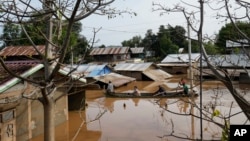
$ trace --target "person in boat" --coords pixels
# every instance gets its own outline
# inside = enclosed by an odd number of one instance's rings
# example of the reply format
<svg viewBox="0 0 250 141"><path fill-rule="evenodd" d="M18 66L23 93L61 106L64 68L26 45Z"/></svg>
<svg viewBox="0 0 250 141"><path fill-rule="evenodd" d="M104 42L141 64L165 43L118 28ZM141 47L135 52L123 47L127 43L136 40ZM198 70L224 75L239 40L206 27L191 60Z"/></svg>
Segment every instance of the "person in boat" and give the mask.
<svg viewBox="0 0 250 141"><path fill-rule="evenodd" d="M109 93L113 93L114 91L114 87L111 81L109 81L107 88L107 92Z"/></svg>
<svg viewBox="0 0 250 141"><path fill-rule="evenodd" d="M181 78L180 82L179 80L179 85L183 86L184 83L186 83L184 79L185 78Z"/></svg>
<svg viewBox="0 0 250 141"><path fill-rule="evenodd" d="M136 87L138 86L134 86L134 89L133 94L136 96L141 96L141 94L138 88Z"/></svg>
<svg viewBox="0 0 250 141"><path fill-rule="evenodd" d="M188 85L187 87L186 83L183 83L182 85L183 89L183 93L187 95L188 95L189 91L188 93Z"/></svg>
<svg viewBox="0 0 250 141"><path fill-rule="evenodd" d="M155 96L158 95L166 95L165 89L160 85L159 86L159 87L157 91L155 92Z"/></svg>

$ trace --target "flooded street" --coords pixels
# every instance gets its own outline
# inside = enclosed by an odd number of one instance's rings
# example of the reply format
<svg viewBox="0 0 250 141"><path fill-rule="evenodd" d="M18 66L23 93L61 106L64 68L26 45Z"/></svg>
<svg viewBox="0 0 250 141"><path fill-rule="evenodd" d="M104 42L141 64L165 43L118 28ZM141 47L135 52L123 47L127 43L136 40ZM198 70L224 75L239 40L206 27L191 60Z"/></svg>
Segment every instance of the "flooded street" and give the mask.
<svg viewBox="0 0 250 141"><path fill-rule="evenodd" d="M103 90L88 90L86 93L86 109L83 111L69 111L69 121L61 125L56 128L56 140L59 141L137 141L181 141L186 140L183 138L189 138L193 139L200 138L200 119L189 115L191 113L199 116L199 110L191 106L190 102L194 102L199 106L199 97L192 100L191 98L154 99L132 98L125 99L119 98L106 98L103 94ZM230 108L232 105L231 115L240 111L241 111L237 104L235 103L233 98L223 86L220 82L212 82L204 83L203 98L203 103L204 107L209 107L209 105L216 103L216 109L220 110L221 115L228 116L230 112ZM222 129L210 122L203 121L203 135L204 139L209 139L220 140ZM161 82L136 82L136 81L128 85L115 90L118 91L127 91L133 88L134 85L137 85L141 91L155 91L155 86ZM242 124L247 121L244 113L237 114L230 119L231 124ZM177 85L175 80L172 79L168 82L166 87L170 89L175 89ZM247 93L249 98L249 85L238 88ZM224 121L215 117L214 120L220 123ZM214 99L215 97L219 97L215 103ZM40 140L39 138L35 138L34 141Z"/></svg>

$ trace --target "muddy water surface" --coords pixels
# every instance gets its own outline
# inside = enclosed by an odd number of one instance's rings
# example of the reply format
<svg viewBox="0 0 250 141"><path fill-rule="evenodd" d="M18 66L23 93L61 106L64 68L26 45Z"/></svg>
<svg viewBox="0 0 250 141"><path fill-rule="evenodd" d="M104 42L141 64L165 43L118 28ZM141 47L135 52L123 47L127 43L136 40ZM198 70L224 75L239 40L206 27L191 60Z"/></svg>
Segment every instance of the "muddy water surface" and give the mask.
<svg viewBox="0 0 250 141"><path fill-rule="evenodd" d="M125 141L165 141L173 140L171 141L186 140L182 138L188 138L195 139L200 137L200 119L192 117L188 115L190 112L196 115L199 115L199 110L191 107L190 101L192 101L199 105L199 97L193 100L189 98L165 99L143 99L137 98L131 99L109 98L105 98L102 90L92 90L86 92L86 102L87 106L85 111L73 111L69 112L69 121L61 125L56 128L56 140L59 141ZM202 91L203 99L203 104L207 107L212 104L214 104L215 97L217 97L216 105L220 105L216 107L223 115L228 115L231 107L231 113L236 113L241 111L237 104L235 103L233 98L223 86L220 82L209 82L204 84L204 90ZM133 86L137 85L141 91L155 91L157 85L162 84L169 89L176 89L178 80L174 79L168 82L140 82L136 81L126 86L116 89L116 91L128 91L132 90ZM203 137L208 140L213 139L220 139L221 135L221 128L209 122L203 121ZM244 124L247 118L242 113L231 118L231 124ZM241 91L245 91L249 95L248 85L246 86L239 87ZM216 122L223 122L221 119L215 118Z"/></svg>

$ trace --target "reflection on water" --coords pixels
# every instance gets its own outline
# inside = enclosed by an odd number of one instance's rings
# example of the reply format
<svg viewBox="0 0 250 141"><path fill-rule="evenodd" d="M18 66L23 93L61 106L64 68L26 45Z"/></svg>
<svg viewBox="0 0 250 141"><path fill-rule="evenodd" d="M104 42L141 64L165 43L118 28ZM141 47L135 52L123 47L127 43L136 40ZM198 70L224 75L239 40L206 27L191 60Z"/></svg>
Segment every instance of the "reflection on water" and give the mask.
<svg viewBox="0 0 250 141"><path fill-rule="evenodd" d="M189 116L189 112L199 116L199 112L197 109L193 109L189 102L192 102L190 98L162 99L145 99L135 98L133 99L129 98L125 99L119 98L105 98L102 90L86 91L86 100L87 106L85 111L78 112L80 111L69 112L69 121L62 125L56 128L57 132L57 141L83 141L156 141L174 140L172 141L185 140L180 138L176 138L169 135L174 135L180 137L196 139L200 137L200 119ZM204 139L215 139L219 140L221 136L221 129L210 122L203 121L203 135ZM223 94L219 96L219 101L217 101L217 108L224 114L228 114L230 109L230 104L233 100L232 96L228 93L226 89L221 89ZM132 89L134 85L137 85L141 90L154 91L154 88L150 89L149 86L156 82L133 82L133 83L115 90L118 91L124 91ZM211 87L205 91L203 93L204 104L211 104L217 85L215 87ZM242 113L230 119L231 124L241 124L247 120ZM232 113L240 112L240 108L235 103L232 109L231 108ZM195 103L199 104L199 99L194 99ZM169 83L170 87L176 85L173 83ZM171 113L171 111L180 114L178 115ZM219 122L223 122L222 120L214 119Z"/></svg>

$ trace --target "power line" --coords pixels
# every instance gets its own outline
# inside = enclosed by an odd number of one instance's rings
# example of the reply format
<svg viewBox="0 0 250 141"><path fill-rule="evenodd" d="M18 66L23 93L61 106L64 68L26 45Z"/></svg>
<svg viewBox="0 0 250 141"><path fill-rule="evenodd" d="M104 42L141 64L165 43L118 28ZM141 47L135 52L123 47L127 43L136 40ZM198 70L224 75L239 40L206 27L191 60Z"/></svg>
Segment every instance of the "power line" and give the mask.
<svg viewBox="0 0 250 141"><path fill-rule="evenodd" d="M105 28L102 28L102 30L113 32L117 32L128 33L132 33L141 34L146 32L136 32L121 30L117 30ZM84 26L82 26L86 28L90 28L93 29L97 27Z"/></svg>

